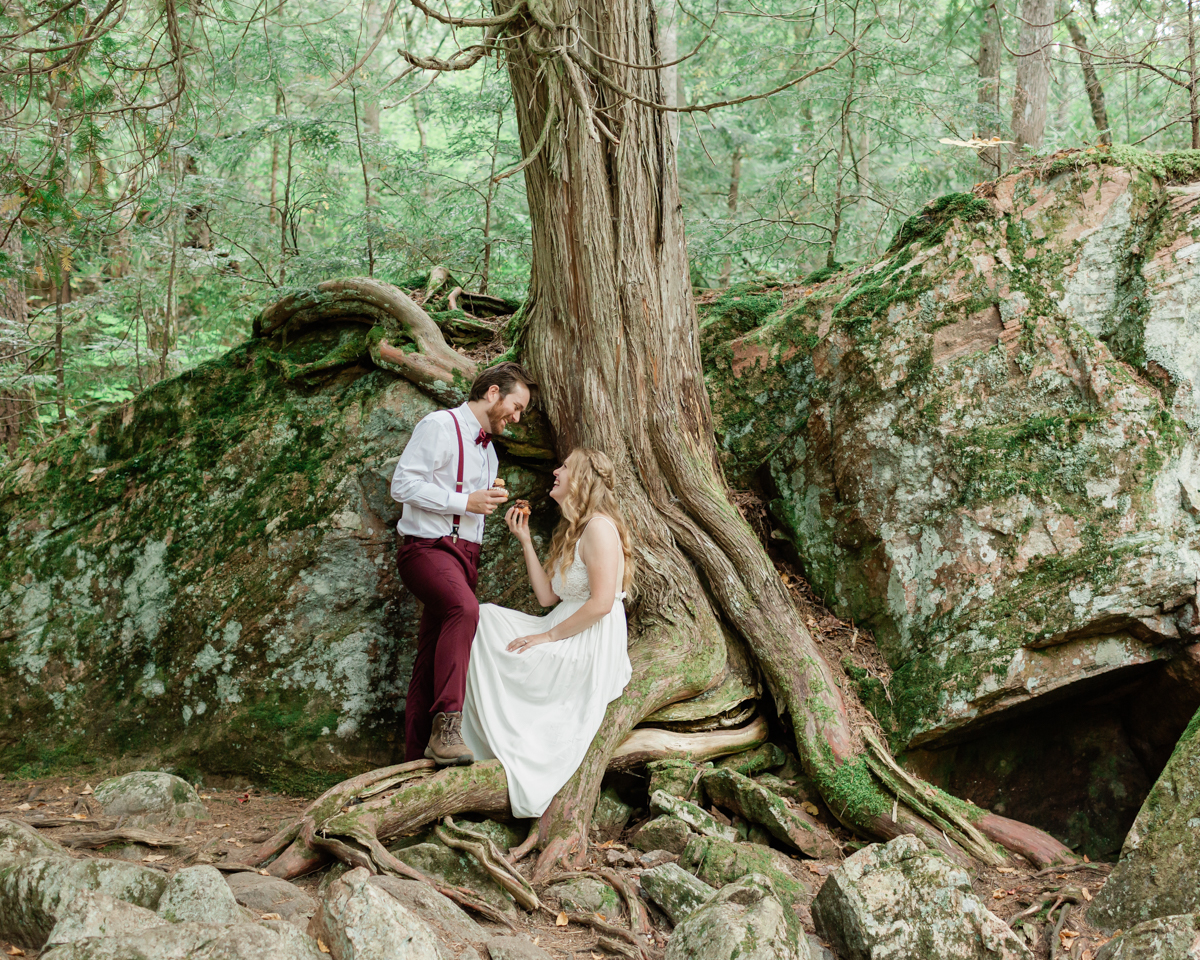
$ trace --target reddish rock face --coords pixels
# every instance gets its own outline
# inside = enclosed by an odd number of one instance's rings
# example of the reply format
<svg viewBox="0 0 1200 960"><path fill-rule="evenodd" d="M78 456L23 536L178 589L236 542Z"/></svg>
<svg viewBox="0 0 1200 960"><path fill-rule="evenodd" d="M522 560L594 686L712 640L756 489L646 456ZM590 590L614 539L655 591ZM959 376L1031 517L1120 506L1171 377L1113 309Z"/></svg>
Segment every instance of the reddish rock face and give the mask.
<svg viewBox="0 0 1200 960"><path fill-rule="evenodd" d="M992 197L952 195L907 222L887 258L815 286L775 290L776 307L753 327L706 349L710 386L732 477L769 476L778 530L793 544L815 589L843 615L870 626L892 669L890 724L894 746L934 748L970 737L999 717L1080 696L1095 683L1119 684L1200 638L1196 593L1200 570L1200 410L1194 392L1200 377L1200 315L1186 307L1199 299L1200 184L1174 185L1137 169L1085 161L1047 175L1027 170L995 183Z"/></svg>

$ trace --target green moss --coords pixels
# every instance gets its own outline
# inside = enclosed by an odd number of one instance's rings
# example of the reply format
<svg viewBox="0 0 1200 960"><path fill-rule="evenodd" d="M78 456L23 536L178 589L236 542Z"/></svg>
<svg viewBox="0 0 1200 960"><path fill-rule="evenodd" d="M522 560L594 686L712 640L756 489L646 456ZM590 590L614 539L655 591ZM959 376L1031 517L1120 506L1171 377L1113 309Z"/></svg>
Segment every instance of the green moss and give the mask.
<svg viewBox="0 0 1200 960"><path fill-rule="evenodd" d="M1178 150L1154 152L1123 144L1098 145L1057 158L1042 168L1040 172L1046 179L1064 172L1078 170L1094 164L1108 164L1143 171L1157 178L1165 184L1182 184L1200 180L1200 150Z"/></svg>
<svg viewBox="0 0 1200 960"><path fill-rule="evenodd" d="M931 246L941 242L950 226L956 220L970 222L992 216L992 209L988 200L966 193L953 193L939 198L926 205L921 212L908 218L900 227L888 249L888 253L894 253L915 242L920 242L924 245Z"/></svg>

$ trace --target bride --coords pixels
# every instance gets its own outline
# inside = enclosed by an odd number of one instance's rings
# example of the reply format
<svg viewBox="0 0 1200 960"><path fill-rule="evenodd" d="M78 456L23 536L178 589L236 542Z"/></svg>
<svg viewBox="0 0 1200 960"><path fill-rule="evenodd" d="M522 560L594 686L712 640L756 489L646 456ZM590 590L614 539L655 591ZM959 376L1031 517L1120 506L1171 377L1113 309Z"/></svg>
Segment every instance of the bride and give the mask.
<svg viewBox="0 0 1200 960"><path fill-rule="evenodd" d="M539 817L578 767L602 722L608 703L620 696L631 675L623 601L633 573L629 534L614 495L614 467L608 456L598 451L578 447L554 473L555 482L549 494L559 505L563 517L553 536L545 568L539 561L525 516L514 506L504 516L511 533L520 541L534 592L543 607L557 604L547 616L539 617L491 604L483 604L470 656L461 735L476 760L499 758L506 772L512 814L521 818Z"/></svg>

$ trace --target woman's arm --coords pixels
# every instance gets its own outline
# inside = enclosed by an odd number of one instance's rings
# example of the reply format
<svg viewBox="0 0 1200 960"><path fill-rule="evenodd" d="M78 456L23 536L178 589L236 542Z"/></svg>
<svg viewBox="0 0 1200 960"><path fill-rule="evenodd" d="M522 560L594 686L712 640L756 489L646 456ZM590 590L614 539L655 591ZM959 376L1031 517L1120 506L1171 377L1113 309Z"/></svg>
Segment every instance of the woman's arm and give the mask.
<svg viewBox="0 0 1200 960"><path fill-rule="evenodd" d="M514 506L507 511L504 519L510 531L521 543L529 577L538 601L543 607L553 606L560 598L554 593L549 580L533 546L528 524L528 517Z"/></svg>
<svg viewBox="0 0 1200 960"><path fill-rule="evenodd" d="M622 554L621 541L615 529L609 523L588 523L580 541L580 556L587 569L591 596L574 614L544 633L516 639L506 647L511 652L524 652L536 645L568 638L582 632L602 619L613 607L618 590L617 570Z"/></svg>

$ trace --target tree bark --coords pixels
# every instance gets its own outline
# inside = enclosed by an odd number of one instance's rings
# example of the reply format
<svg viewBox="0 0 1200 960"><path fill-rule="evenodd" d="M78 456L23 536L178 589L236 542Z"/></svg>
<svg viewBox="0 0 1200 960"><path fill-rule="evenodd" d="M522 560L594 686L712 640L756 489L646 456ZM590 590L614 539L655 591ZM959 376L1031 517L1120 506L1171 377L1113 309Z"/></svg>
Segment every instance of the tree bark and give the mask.
<svg viewBox="0 0 1200 960"><path fill-rule="evenodd" d="M20 228L13 225L3 248L12 275L0 281L4 290L0 298L0 366L6 375L16 378L23 366L22 346L27 340L25 329L27 318L27 306L22 275L23 263ZM31 398L27 392L14 385L0 389L0 443L11 456L16 452L23 426L31 411Z"/></svg>
<svg viewBox="0 0 1200 960"><path fill-rule="evenodd" d="M1067 14L1066 25L1078 55L1093 119L1099 135L1099 143L1112 144L1112 137L1108 119L1103 89L1089 50L1086 38L1075 19ZM1196 147L1195 134L1193 134L1193 148Z"/></svg>
<svg viewBox="0 0 1200 960"><path fill-rule="evenodd" d="M729 186L727 198L727 214L732 222L736 217L738 209L738 201L742 156L741 145L734 147L731 162ZM727 254L724 260L720 277L720 286L724 288L728 286L731 274L732 262L731 254Z"/></svg>
<svg viewBox="0 0 1200 960"><path fill-rule="evenodd" d="M984 23L981 33L978 67L979 88L977 98L982 110L989 118L980 124L977 135L980 139L991 139L999 136L1001 46L997 11L994 2L988 2L983 11ZM999 148L988 148L979 151L979 157L986 177L1000 177L1002 170L1001 152Z"/></svg>
<svg viewBox="0 0 1200 960"><path fill-rule="evenodd" d="M1013 147L1014 159L1020 158L1025 148L1035 151L1041 148L1045 131L1050 73L1049 48L1052 37L1053 13L1053 0L1021 0L1019 14L1021 25L1019 34L1016 84L1012 100L1012 130L1015 143Z"/></svg>

